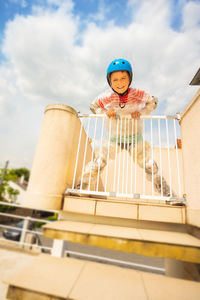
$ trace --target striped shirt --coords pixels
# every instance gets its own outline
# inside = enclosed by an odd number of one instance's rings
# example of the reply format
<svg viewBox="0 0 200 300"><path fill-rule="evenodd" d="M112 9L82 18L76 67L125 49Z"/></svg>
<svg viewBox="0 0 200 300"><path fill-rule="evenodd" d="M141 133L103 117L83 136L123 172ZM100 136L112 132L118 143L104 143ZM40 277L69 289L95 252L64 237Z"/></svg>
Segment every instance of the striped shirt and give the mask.
<svg viewBox="0 0 200 300"><path fill-rule="evenodd" d="M116 113L123 114L128 114L132 113L136 111L139 111L144 108L147 100L150 96L150 95L145 92L145 91L134 88L130 88L129 87L128 92L125 96L121 96L114 92L111 92L105 93L99 96L94 100L93 104L97 105L97 106L106 111L110 110L114 110Z"/></svg>

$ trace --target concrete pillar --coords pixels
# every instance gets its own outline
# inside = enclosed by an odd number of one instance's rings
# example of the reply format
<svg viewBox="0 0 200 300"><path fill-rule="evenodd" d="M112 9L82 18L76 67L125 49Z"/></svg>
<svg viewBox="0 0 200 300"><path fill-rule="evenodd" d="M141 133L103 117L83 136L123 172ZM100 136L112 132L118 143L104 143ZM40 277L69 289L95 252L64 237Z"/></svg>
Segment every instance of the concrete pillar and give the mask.
<svg viewBox="0 0 200 300"><path fill-rule="evenodd" d="M62 240L54 239L53 243L53 247L51 253L52 256L59 257L63 257L65 256L65 252L67 248L67 242Z"/></svg>
<svg viewBox="0 0 200 300"><path fill-rule="evenodd" d="M71 187L73 179L76 156L76 152L78 145L81 123L74 109L64 104L56 104L52 105L47 105L45 112L42 127L34 159L27 191L23 201L22 205L26 207L31 207L35 209L61 209L63 195L67 187ZM80 175L82 164L86 135L83 129L80 151L81 150L79 162L78 161L77 177ZM86 163L91 155L91 147L88 142L88 156L86 158Z"/></svg>
<svg viewBox="0 0 200 300"><path fill-rule="evenodd" d="M23 227L21 233L20 239L20 243L23 247L24 246L26 235L28 229L29 221L29 217L28 217L24 219Z"/></svg>
<svg viewBox="0 0 200 300"><path fill-rule="evenodd" d="M173 259L171 259L165 258L165 275L170 277L183 278L184 278L184 262Z"/></svg>
<svg viewBox="0 0 200 300"><path fill-rule="evenodd" d="M192 225L200 227L200 161L199 157L200 153L200 132L199 128L200 122L199 115L200 117L200 88L194 97L185 109L181 114L181 123L180 121L181 129L182 144L183 158L184 180L185 189L187 204L187 222Z"/></svg>

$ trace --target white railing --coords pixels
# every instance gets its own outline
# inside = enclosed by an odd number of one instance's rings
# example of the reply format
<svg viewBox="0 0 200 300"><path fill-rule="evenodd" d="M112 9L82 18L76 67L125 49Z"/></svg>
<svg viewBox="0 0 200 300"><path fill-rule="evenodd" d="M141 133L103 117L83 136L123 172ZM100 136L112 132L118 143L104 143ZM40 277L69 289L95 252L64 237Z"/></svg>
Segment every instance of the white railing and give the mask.
<svg viewBox="0 0 200 300"><path fill-rule="evenodd" d="M42 231L38 230L33 225L31 230L30 226L31 222L33 224L37 222L46 223L52 222L45 219L19 215L11 212L5 213L7 212L0 212L0 217L1 219L6 218L4 217L9 218L16 219L17 222L11 222L14 223L18 223L19 221L23 221L23 225L22 227L12 226L5 224L1 224L0 222L0 233L1 231L0 241L3 245L6 241L10 243L8 244L13 244L17 246L22 248L26 247L26 249L32 250L33 247L39 249L44 252L47 252L51 253L52 247L45 246L41 241ZM19 240L14 240L14 235L12 240L12 238L7 238L3 237L3 231L5 231L6 230L10 230L13 232L19 233ZM24 208L20 205L13 203L9 203L1 201L0 200L0 205L12 207L19 208L23 209ZM27 233L31 234L31 238L28 240L31 242L27 242ZM47 211L50 212L54 212L52 211Z"/></svg>
<svg viewBox="0 0 200 300"><path fill-rule="evenodd" d="M179 116L143 116L139 119L135 120L127 117L119 118L112 118L108 119L105 115L89 114L79 114L82 123L77 150L72 187L67 189L67 193L101 196L114 196L124 198L142 199L146 201L155 200L186 203L183 197L182 154L177 144L177 140L182 138L180 136ZM87 137L82 148L81 143L84 130ZM83 157L81 169L78 174L81 153Z"/></svg>

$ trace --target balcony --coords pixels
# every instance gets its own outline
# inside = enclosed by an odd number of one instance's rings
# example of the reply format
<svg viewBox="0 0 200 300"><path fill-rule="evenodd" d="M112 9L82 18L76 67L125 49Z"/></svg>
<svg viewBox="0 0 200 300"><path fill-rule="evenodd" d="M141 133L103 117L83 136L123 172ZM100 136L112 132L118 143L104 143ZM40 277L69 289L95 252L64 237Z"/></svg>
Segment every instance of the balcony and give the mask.
<svg viewBox="0 0 200 300"><path fill-rule="evenodd" d="M153 257L162 257L165 261L165 274L168 276L184 278L183 271L186 264L191 264L197 274L200 261L200 220L200 203L199 199L200 191L199 180L200 176L199 159L200 145L199 116L200 110L200 89L183 112L176 116L150 116L135 120L127 118L108 119L101 115L78 115L75 110L64 105L49 105L46 109L42 128L35 156L28 188L23 205L29 208L59 210L59 220L43 226L43 235L54 240L52 255L61 257L65 246L64 241L82 244ZM10 287L10 299L14 299L12 291L22 293L21 289L26 290L26 295L30 295L33 291L37 292L38 279L32 282L26 267L17 280L15 275L6 281ZM199 286L187 281L182 281L182 287L178 292L171 288L172 284L179 286L180 282L173 278L168 286L172 298L182 299L184 289L190 290L189 294L197 298ZM45 274L46 259L41 257L33 262L36 274L40 270L45 283L39 291L43 297L48 293L49 278ZM81 280L89 282L88 293L93 293L93 300L96 290L90 288L94 276L94 285L98 283L98 272L99 266L94 265L91 278L83 271ZM58 273L63 274L65 267L63 258L57 259L51 257L48 264L53 266L55 262L58 267L57 274L53 274L50 280L56 279ZM109 282L115 285L116 291L120 286L120 280L111 281L116 272L113 268ZM67 292L61 295L63 283L58 289L51 292L52 296L59 295L66 298ZM162 277L163 282L166 286L169 277ZM78 297L83 300L85 288ZM113 140L113 130L118 138ZM124 288L121 297L125 295L127 289ZM66 263L73 266L72 259ZM125 141L128 135L129 146ZM150 290L155 285L150 284ZM150 275L151 283L154 278ZM129 295L131 300L133 292ZM107 269L103 267L105 274Z"/></svg>

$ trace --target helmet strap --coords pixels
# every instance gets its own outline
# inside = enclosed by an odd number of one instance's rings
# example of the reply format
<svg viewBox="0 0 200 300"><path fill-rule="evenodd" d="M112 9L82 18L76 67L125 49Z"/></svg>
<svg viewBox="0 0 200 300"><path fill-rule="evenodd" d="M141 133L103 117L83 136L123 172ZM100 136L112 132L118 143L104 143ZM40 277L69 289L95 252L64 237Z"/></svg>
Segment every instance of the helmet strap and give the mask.
<svg viewBox="0 0 200 300"><path fill-rule="evenodd" d="M120 93L114 92L116 93L120 96L122 97L127 95L128 94L129 86L128 88L124 93Z"/></svg>

